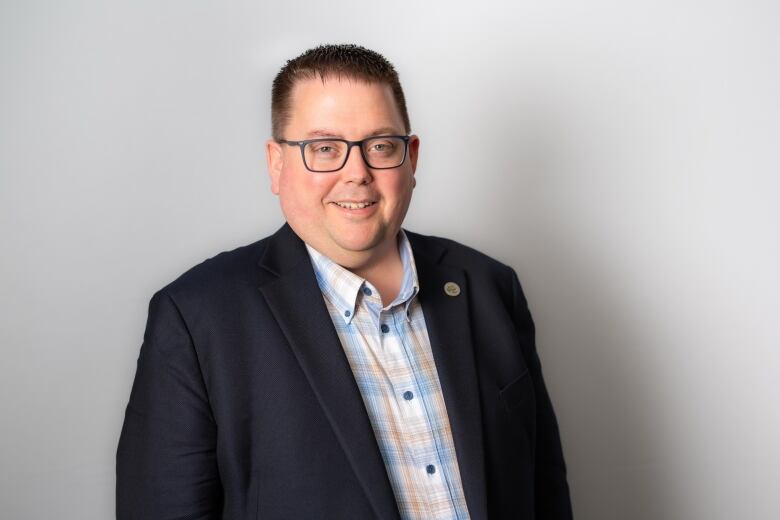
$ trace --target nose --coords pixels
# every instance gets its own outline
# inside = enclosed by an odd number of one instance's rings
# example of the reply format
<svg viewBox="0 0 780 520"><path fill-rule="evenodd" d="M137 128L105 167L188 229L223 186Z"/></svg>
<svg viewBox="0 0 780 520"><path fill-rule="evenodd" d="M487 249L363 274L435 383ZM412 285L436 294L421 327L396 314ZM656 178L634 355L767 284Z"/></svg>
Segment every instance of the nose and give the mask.
<svg viewBox="0 0 780 520"><path fill-rule="evenodd" d="M363 158L359 145L353 145L346 162L340 173L344 182L353 182L357 184L369 184L373 179L370 169Z"/></svg>

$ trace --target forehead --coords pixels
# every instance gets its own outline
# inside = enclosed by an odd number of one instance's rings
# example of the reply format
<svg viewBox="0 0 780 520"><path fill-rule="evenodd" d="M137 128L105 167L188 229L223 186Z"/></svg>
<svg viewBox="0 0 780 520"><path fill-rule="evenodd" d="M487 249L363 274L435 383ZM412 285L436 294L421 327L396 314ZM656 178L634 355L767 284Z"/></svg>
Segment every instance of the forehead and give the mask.
<svg viewBox="0 0 780 520"><path fill-rule="evenodd" d="M290 116L286 133L297 139L325 134L352 139L360 139L367 135L375 134L379 130L399 134L404 134L403 119L397 106L390 86L384 83L368 82L358 79L343 77L328 77L302 80L296 83L291 93Z"/></svg>

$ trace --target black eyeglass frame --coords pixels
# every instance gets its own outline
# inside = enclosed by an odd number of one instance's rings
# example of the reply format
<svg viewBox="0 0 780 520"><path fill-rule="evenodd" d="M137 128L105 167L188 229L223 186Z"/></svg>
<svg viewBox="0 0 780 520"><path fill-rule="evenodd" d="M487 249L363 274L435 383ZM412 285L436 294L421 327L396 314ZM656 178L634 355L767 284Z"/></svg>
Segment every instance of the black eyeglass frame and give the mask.
<svg viewBox="0 0 780 520"><path fill-rule="evenodd" d="M407 135L378 135L368 137L358 141L351 141L339 138L320 138L298 141L294 141L281 139L277 140L278 143L285 144L292 146L299 146L303 163L306 169L313 173L332 173L341 170L346 164L353 146L359 146L361 155L366 165L372 169L390 169L397 168L404 164L408 151L408 146L411 136ZM319 142L335 142L347 143L347 151L342 165L338 168L330 170L314 170L309 167L306 161L305 154L305 146L312 143ZM397 138L403 140L404 144L404 153L401 161L397 166L385 167L373 167L366 156L366 152L362 146L364 142L383 138Z"/></svg>

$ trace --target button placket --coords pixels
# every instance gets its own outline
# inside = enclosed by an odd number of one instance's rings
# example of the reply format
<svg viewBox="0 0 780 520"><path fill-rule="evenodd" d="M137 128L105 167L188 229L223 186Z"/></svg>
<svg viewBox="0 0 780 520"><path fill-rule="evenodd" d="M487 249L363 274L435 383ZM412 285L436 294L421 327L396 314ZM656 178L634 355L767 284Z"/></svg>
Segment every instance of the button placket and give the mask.
<svg viewBox="0 0 780 520"><path fill-rule="evenodd" d="M412 371L411 359L407 359L407 353L400 337L396 334L383 334L381 339L386 340L388 346L387 350L392 369L389 374L393 386L396 390L396 397L402 415L411 435L418 435L420 424L425 422L424 411L415 398L417 391L415 380ZM397 306L391 311L387 311L390 316L386 319L394 321L393 327L398 326L394 323L398 318L398 312L402 306Z"/></svg>

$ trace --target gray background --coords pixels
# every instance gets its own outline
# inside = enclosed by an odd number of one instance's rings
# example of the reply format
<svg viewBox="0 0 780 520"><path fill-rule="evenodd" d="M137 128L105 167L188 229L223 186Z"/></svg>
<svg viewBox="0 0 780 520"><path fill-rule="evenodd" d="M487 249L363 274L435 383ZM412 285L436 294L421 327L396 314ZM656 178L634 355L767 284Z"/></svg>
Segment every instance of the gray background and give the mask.
<svg viewBox="0 0 780 520"><path fill-rule="evenodd" d="M0 3L0 517L11 519L105 519L113 516L114 456L151 295L187 268L223 250L249 243L277 229L283 218L267 184L263 143L269 132L269 82L284 60L320 42L357 42L384 52L398 67L407 91L413 127L423 140L416 188L407 228L464 241L517 268L538 326L538 344L560 421L577 518L599 520L780 518L780 305L780 208L780 8L775 1L574 1L437 3L156 1L108 2L20 0Z"/></svg>

